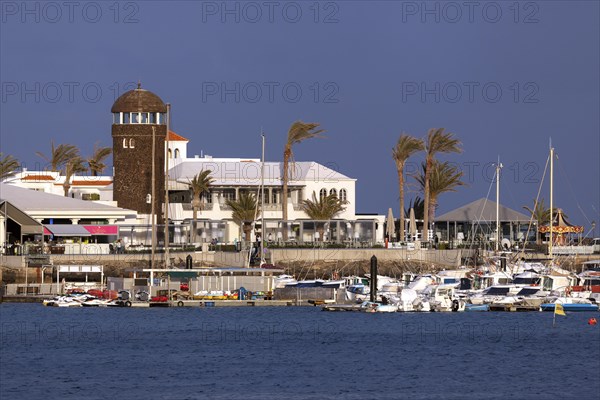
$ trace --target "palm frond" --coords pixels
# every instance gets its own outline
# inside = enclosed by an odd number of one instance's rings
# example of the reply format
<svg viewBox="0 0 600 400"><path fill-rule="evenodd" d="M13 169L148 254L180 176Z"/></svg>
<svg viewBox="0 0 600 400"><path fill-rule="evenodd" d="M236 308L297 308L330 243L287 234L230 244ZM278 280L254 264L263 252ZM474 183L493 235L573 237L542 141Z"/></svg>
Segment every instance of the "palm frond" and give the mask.
<svg viewBox="0 0 600 400"><path fill-rule="evenodd" d="M228 199L226 203L232 210L232 217L234 221L240 226L245 223L248 223L255 220L255 213L257 209L257 200L254 194L249 192L242 192L237 200ZM258 209L259 213L261 212L259 204Z"/></svg>
<svg viewBox="0 0 600 400"><path fill-rule="evenodd" d="M303 211L313 220L331 220L338 214L344 211L347 201L342 201L335 194L330 194L321 198L317 198L316 194L313 190L312 199L308 199L302 200L301 205Z"/></svg>
<svg viewBox="0 0 600 400"><path fill-rule="evenodd" d="M4 156L0 151L0 181L13 177L16 173L20 166L19 161L11 155Z"/></svg>
<svg viewBox="0 0 600 400"><path fill-rule="evenodd" d="M112 147L101 147L96 143L94 146L94 151L92 155L86 160L91 174L93 176L97 176L101 174L106 167L104 161L112 152Z"/></svg>

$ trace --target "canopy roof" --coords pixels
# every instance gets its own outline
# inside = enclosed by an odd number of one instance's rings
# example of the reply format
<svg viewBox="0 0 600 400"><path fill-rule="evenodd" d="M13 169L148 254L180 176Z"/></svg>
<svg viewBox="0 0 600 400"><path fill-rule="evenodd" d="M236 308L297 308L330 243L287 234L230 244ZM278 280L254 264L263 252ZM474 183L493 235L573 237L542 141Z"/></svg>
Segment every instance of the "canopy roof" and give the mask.
<svg viewBox="0 0 600 400"><path fill-rule="evenodd" d="M8 201L2 200L0 203L0 213L4 216L5 212L9 219L11 219L21 226L21 234L42 234L43 229L42 224L37 221L15 206Z"/></svg>
<svg viewBox="0 0 600 400"><path fill-rule="evenodd" d="M569 223L566 218L564 214L562 209L557 209L556 214L553 219L552 224L552 232L558 234L577 233L581 233L585 230L583 226L575 226ZM544 225L539 228L539 233L546 233L550 232L550 225Z"/></svg>
<svg viewBox="0 0 600 400"><path fill-rule="evenodd" d="M485 198L480 199L475 201L441 215L435 218L436 222L456 221L459 222L472 222L476 221L483 222L491 222L496 221L496 202L490 200ZM511 209L500 204L499 211L499 217L501 222L529 222L530 217L524 214Z"/></svg>

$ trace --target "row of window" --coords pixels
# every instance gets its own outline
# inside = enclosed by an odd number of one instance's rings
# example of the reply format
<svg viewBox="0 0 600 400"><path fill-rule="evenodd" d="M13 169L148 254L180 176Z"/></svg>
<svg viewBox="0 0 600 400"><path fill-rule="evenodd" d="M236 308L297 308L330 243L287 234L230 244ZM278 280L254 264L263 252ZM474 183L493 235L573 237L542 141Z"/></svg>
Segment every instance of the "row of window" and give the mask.
<svg viewBox="0 0 600 400"><path fill-rule="evenodd" d="M155 124L166 125L167 120L166 113L159 113L137 112L120 112L118 113L113 113L113 123L118 125L123 124Z"/></svg>
<svg viewBox="0 0 600 400"><path fill-rule="evenodd" d="M179 149L175 149L174 155L175 153L175 158L180 158L180 151ZM173 153L172 149L169 149L168 152L168 158L173 158Z"/></svg>
<svg viewBox="0 0 600 400"><path fill-rule="evenodd" d="M346 189L340 189L339 194L339 199L344 202L347 201L347 193ZM319 195L321 200L325 197L327 196L327 189L323 188L320 191L320 195ZM329 190L329 195L334 195L332 196L338 197L337 189L333 188Z"/></svg>

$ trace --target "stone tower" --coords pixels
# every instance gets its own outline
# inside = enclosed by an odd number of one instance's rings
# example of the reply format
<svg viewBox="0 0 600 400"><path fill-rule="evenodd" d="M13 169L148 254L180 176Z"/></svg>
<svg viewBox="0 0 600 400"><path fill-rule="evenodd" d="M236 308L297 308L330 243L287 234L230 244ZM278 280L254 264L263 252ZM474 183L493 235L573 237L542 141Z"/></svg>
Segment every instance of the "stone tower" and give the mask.
<svg viewBox="0 0 600 400"><path fill-rule="evenodd" d="M165 170L165 142L167 131L167 107L159 97L151 92L143 89L139 83L138 88L125 93L116 100L112 107L113 121L112 127L114 175L113 182L113 199L121 207L135 210L143 214L152 214L152 201L155 201L155 207L158 223L162 221L162 207L164 200ZM154 156L155 199L151 199L152 187L152 172L153 158Z"/></svg>

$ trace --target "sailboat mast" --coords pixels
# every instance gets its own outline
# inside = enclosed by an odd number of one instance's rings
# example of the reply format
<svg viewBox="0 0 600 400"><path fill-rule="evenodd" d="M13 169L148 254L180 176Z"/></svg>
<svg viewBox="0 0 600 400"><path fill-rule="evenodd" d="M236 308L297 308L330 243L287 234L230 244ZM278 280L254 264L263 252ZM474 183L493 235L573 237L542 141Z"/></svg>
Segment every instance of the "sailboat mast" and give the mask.
<svg viewBox="0 0 600 400"><path fill-rule="evenodd" d="M551 260L553 256L552 248L553 250L553 221L554 217L553 196L553 169L554 153L554 149L551 145L550 150L550 222L549 227L550 225L549 246L549 256Z"/></svg>
<svg viewBox="0 0 600 400"><path fill-rule="evenodd" d="M499 250L500 244L500 225L499 208L500 202L499 198L500 194L500 170L502 166L498 158L498 162L496 165L496 240L495 248L496 254Z"/></svg>
<svg viewBox="0 0 600 400"><path fill-rule="evenodd" d="M261 172L261 249L260 247L261 255L261 266L264 262L264 244L266 229L264 221L264 197L265 193L264 182L265 155L265 136L261 129L262 145Z"/></svg>

